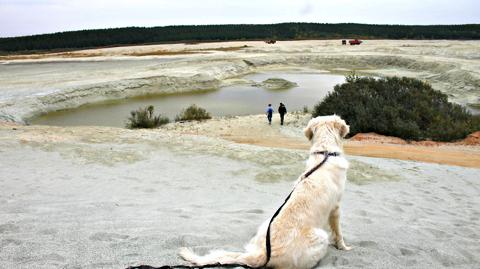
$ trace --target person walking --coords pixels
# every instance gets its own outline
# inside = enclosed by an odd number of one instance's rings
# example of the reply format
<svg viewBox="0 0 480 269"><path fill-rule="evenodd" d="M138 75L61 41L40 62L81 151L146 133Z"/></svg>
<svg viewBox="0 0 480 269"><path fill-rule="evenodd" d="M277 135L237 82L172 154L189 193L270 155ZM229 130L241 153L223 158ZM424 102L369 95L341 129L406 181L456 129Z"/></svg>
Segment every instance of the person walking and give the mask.
<svg viewBox="0 0 480 269"><path fill-rule="evenodd" d="M285 124L284 123L284 117L287 112L287 110L284 104L282 103L280 103L280 105L278 109L278 113L280 114L281 125Z"/></svg>
<svg viewBox="0 0 480 269"><path fill-rule="evenodd" d="M268 104L268 106L266 110L266 113L269 124L271 125L273 112L273 109L271 104Z"/></svg>

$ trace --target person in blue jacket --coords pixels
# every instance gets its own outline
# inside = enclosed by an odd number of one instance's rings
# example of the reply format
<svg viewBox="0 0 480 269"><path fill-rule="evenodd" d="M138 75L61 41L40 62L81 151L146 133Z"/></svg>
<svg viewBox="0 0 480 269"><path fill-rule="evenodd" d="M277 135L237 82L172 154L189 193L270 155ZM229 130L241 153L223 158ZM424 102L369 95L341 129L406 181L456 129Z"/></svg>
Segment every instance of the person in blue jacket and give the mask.
<svg viewBox="0 0 480 269"><path fill-rule="evenodd" d="M271 125L273 113L273 109L271 104L268 104L268 106L266 110L266 113L269 124Z"/></svg>

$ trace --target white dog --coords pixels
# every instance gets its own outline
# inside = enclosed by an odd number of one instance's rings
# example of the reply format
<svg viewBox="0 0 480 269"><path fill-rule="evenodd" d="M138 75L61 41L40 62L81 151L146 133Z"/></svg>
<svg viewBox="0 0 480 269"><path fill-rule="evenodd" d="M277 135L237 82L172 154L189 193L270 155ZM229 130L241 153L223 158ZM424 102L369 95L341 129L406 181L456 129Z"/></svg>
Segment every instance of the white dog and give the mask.
<svg viewBox="0 0 480 269"><path fill-rule="evenodd" d="M297 181L291 196L272 223L270 230L271 256L267 266L278 269L301 268L312 268L325 256L329 243L327 234L325 230L329 225L332 232L333 241L338 249L349 250L350 248L345 245L340 226L340 202L344 189L348 164L343 155L342 139L349 131L349 126L339 117L335 115L319 117L312 119L304 130L305 135L311 142L310 156L307 162L306 171ZM240 264L252 267L263 267L267 261L266 246L266 236L269 219L259 227L257 233L246 246L244 253L229 252L217 250L203 256L198 256L187 248L182 248L179 254L182 258L196 265L223 264ZM325 158L329 158L316 171L315 169ZM332 154L326 157L325 152Z"/></svg>

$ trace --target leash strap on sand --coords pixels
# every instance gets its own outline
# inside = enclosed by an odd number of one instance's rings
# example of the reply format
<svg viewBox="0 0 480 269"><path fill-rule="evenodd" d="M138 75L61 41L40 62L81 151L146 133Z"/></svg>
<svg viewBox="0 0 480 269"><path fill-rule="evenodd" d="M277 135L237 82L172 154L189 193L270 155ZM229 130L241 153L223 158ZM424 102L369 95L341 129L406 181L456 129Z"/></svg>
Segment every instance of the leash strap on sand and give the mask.
<svg viewBox="0 0 480 269"><path fill-rule="evenodd" d="M169 265L157 267L146 265L133 266L126 268L129 269L174 269L179 268L194 269L211 268L215 268L222 267L227 268L244 267L242 268L256 269L254 268L246 265L238 264L222 264L218 263L216 264L212 264L200 266L196 266L192 265L193 266L185 265L175 265L169 266Z"/></svg>
<svg viewBox="0 0 480 269"><path fill-rule="evenodd" d="M286 198L282 205L279 207L270 220L267 231L266 236L266 261L263 266L259 267L251 267L247 265L241 264L223 264L219 263L200 266L190 265L174 265L170 266L168 265L157 267L147 265L131 266L126 269L173 269L180 268L191 269L214 268L222 267L229 268L241 267L245 268L254 269L266 268L266 267L270 260L271 256L271 249L270 234L271 224L281 211L285 204L287 203L295 189L295 187L289 194ZM340 155L340 153L336 152L331 153L327 151L316 151L311 154L319 154L324 155L324 159L318 164L303 175L302 180L309 176L322 166L323 166L330 156L334 157Z"/></svg>
<svg viewBox="0 0 480 269"><path fill-rule="evenodd" d="M285 204L287 203L295 189L296 188L294 188L287 197L282 205L280 206L272 217L269 223L266 236L266 252L267 258L265 263L263 267L267 267L265 266L269 263L271 256L271 247L270 236L271 224L281 211ZM319 154L324 155L324 159L318 164L303 175L302 180L308 177L309 176L322 166L323 166L330 156L335 157L333 156L338 156L341 154L337 152L335 152L331 153L327 151L315 151L317 152L312 152L312 154Z"/></svg>

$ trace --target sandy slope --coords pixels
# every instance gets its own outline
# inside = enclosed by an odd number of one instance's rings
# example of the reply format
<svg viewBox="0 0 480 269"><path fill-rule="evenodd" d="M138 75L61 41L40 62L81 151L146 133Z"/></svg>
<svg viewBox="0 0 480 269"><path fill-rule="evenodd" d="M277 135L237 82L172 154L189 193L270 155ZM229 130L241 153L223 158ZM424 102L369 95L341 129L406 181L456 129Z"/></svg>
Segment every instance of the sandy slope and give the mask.
<svg viewBox="0 0 480 269"><path fill-rule="evenodd" d="M118 128L96 127L73 127L69 128L0 124L0 268L121 268L136 264L162 265L180 262L175 253L178 247L191 246L200 252L219 247L238 251L255 231L258 224L270 216L289 191L293 181L302 171L308 151L239 144L217 138L186 134L179 136L176 130L161 129L132 131ZM344 199L342 221L347 242L355 247L353 251L343 252L330 248L327 257L321 261L320 268L473 268L479 264L480 186L478 169L387 159L349 156L351 167L348 177L349 181Z"/></svg>
<svg viewBox="0 0 480 269"><path fill-rule="evenodd" d="M273 124L268 126L264 115L227 118L219 118L201 123L192 123L172 124L165 128L181 134L196 134L221 138L239 143L270 147L307 150L310 145L305 141L302 130L312 115L299 113L291 113L286 115L286 126L280 126L278 116L274 117ZM359 140L359 136L349 140L344 145L346 153L351 155L409 160L480 168L480 144L470 145L465 145L461 143L414 143L408 144L403 140L396 138L390 138L379 136L365 136Z"/></svg>
<svg viewBox="0 0 480 269"><path fill-rule="evenodd" d="M380 76L391 75L415 77L430 82L435 88L449 94L450 100L463 104L479 105L480 91L480 41L447 41L375 40L367 41L360 46L341 46L339 40L277 42L274 46L260 42L232 42L197 44L193 45L179 44L125 47L78 51L60 55L54 54L39 56L21 56L28 59L0 58L0 119L21 122L42 113L59 109L72 108L88 103L155 93L168 93L203 90L217 88L222 86L246 82L240 78L247 74L275 69L293 69L304 68L344 73L354 70L358 72Z"/></svg>

